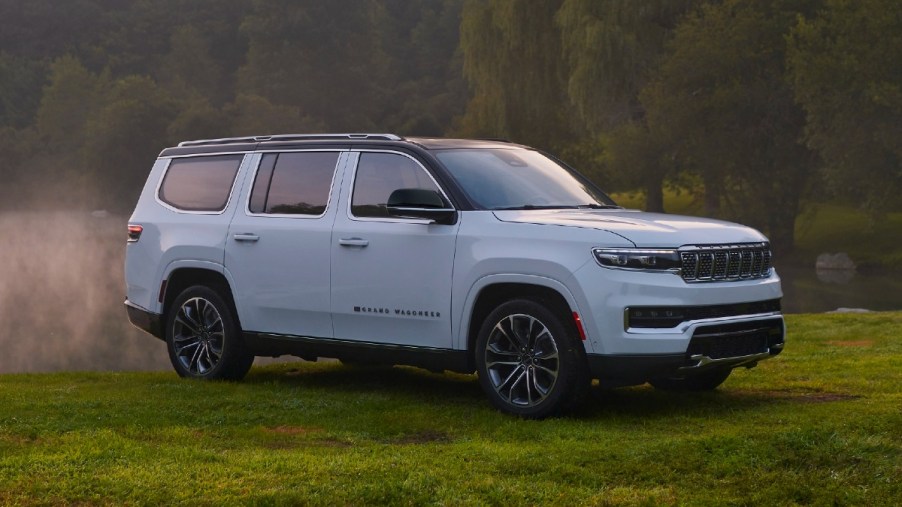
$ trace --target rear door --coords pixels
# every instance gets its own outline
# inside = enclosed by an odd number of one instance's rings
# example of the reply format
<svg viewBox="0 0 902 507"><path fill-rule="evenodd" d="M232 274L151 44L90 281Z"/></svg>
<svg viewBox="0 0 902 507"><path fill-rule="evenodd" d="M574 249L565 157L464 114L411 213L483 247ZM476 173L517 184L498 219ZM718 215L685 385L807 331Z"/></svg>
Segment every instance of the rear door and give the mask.
<svg viewBox="0 0 902 507"><path fill-rule="evenodd" d="M341 183L336 176L348 153L337 149L263 153L252 181L247 197L231 222L226 247L225 266L235 282L234 293L242 325L245 331L313 337L333 337L330 309L330 261L331 229L336 213L335 196Z"/></svg>
<svg viewBox="0 0 902 507"><path fill-rule="evenodd" d="M332 307L335 338L367 342L443 348L451 348L451 281L458 225L442 225L419 219L394 218L387 215L386 206L390 193L401 188L416 188L442 191L421 163L408 154L390 151L360 151L349 154L347 174L335 220L331 249Z"/></svg>

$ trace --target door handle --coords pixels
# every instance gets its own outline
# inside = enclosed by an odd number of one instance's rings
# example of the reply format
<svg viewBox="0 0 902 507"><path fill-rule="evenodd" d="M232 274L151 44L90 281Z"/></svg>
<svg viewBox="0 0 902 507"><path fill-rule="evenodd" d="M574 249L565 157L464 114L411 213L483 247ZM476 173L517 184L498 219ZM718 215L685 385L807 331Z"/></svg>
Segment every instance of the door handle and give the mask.
<svg viewBox="0 0 902 507"><path fill-rule="evenodd" d="M341 246L356 247L366 247L369 241L361 238L353 237L355 238L343 238L339 239L339 243Z"/></svg>
<svg viewBox="0 0 902 507"><path fill-rule="evenodd" d="M244 233L242 234L234 234L233 236L234 240L241 242L255 242L261 239L257 235L249 233Z"/></svg>

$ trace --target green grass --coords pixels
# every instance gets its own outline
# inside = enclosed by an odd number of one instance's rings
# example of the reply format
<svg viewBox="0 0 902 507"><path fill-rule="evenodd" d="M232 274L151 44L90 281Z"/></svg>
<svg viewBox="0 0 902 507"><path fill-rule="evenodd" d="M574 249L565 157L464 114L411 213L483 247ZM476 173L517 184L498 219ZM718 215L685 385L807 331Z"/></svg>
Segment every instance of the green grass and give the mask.
<svg viewBox="0 0 902 507"><path fill-rule="evenodd" d="M902 212L890 212L876 220L854 207L830 203L814 203L807 206L796 222L796 247L788 259L791 263L813 268L818 254L846 252L855 261L861 271L902 270ZM686 191L676 192L668 189L665 193L665 208L669 213L705 216L701 203ZM644 195L637 193L621 193L614 196L617 203L628 208L643 209L645 204Z"/></svg>
<svg viewBox="0 0 902 507"><path fill-rule="evenodd" d="M583 411L570 417L540 421L521 421L490 409L473 376L432 374L409 368L357 369L334 363L289 363L254 369L242 383L209 383L181 380L172 373L78 373L0 376L0 504L311 504L516 504L605 505L736 504L899 505L902 487L902 312L859 315L790 315L787 351L755 369L736 371L717 393L671 394L644 387L595 392Z"/></svg>

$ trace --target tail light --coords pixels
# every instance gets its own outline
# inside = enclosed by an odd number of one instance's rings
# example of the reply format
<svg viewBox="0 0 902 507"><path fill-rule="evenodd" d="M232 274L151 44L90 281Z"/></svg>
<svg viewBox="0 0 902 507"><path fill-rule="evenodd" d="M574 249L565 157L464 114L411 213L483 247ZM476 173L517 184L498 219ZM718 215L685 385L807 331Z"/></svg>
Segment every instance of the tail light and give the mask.
<svg viewBox="0 0 902 507"><path fill-rule="evenodd" d="M130 224L128 226L128 242L137 242L140 238L144 228L140 225L136 225Z"/></svg>

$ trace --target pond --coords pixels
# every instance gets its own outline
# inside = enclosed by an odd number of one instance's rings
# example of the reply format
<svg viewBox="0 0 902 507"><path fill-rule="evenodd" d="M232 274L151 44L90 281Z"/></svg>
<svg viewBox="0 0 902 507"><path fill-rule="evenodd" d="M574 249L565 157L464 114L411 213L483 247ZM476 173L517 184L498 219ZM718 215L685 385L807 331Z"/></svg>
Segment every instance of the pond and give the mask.
<svg viewBox="0 0 902 507"><path fill-rule="evenodd" d="M785 266L777 266L777 272L781 278L784 293L783 308L785 313L816 313L830 311L840 308L861 308L876 311L902 310L902 273L897 272L877 273L858 273L854 271L816 271L812 262L811 267Z"/></svg>

